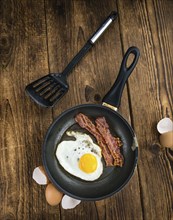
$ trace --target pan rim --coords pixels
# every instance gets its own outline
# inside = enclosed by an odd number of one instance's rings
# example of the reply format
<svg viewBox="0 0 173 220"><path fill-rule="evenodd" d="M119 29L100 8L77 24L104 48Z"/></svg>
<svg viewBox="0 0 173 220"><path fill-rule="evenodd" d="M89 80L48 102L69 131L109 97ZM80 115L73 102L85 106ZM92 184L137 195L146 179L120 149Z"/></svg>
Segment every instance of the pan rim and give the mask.
<svg viewBox="0 0 173 220"><path fill-rule="evenodd" d="M120 113L109 108L100 104L80 104L82 105L77 105L64 111L59 115L55 118L47 130L44 140L42 148L42 157L43 165L49 178L51 182L57 189L61 191L65 194L71 197L79 200L88 201L96 201L107 198L113 195L118 192L125 187L131 178L134 172L137 165L138 157L138 150L137 146L136 149L134 151L135 156L133 157L135 158L133 164L132 169L125 181L124 181L122 185L112 192L102 196L94 197L96 198L90 197L84 197L75 195L72 193L61 187L53 177L51 173L48 168L46 158L45 151L46 147L47 139L50 133L50 132L59 119L63 117L69 112L70 112L78 108L87 107L97 107L101 108L106 109L116 114L123 120L130 130L133 136L133 138L136 138L136 136L132 128L126 120Z"/></svg>

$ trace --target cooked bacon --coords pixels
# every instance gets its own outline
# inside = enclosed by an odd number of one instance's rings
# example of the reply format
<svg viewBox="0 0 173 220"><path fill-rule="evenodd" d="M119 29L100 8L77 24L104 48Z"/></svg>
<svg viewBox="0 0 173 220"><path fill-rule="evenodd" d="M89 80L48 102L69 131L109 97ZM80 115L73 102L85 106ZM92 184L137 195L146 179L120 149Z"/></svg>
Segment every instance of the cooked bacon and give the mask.
<svg viewBox="0 0 173 220"><path fill-rule="evenodd" d="M105 160L107 166L112 166L114 165L114 161L112 156L107 147L106 143L104 139L97 129L96 127L90 119L85 115L81 113L80 113L75 117L75 121L83 128L84 128L90 132L96 139L102 151L102 154Z"/></svg>
<svg viewBox="0 0 173 220"><path fill-rule="evenodd" d="M116 142L119 148L120 147L123 145L122 142L119 137L114 137Z"/></svg>
<svg viewBox="0 0 173 220"><path fill-rule="evenodd" d="M97 118L95 122L96 122L96 127L104 139L114 159L114 165L122 167L124 162L124 159L120 151L119 144L116 139L117 138L113 137L111 133L110 134L109 125L107 123L105 118L104 117L101 117Z"/></svg>

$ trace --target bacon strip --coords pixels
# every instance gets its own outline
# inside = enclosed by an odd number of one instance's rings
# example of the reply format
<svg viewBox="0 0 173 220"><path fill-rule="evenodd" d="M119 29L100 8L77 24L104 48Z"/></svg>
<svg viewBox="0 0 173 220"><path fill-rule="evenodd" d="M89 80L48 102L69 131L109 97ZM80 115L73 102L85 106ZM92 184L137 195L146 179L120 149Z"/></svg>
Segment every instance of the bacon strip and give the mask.
<svg viewBox="0 0 173 220"><path fill-rule="evenodd" d="M122 167L124 162L124 159L120 151L119 145L115 137L114 138L110 132L109 127L109 125L107 123L105 118L104 117L100 117L98 118L97 118L95 122L96 122L96 127L104 139L114 159L114 165Z"/></svg>
<svg viewBox="0 0 173 220"><path fill-rule="evenodd" d="M115 162L114 163L113 158L107 147L106 143L104 139L97 129L96 127L88 117L81 113L80 113L75 117L75 121L83 128L87 129L96 139L99 145L102 150L102 154L105 160L107 166L113 166Z"/></svg>

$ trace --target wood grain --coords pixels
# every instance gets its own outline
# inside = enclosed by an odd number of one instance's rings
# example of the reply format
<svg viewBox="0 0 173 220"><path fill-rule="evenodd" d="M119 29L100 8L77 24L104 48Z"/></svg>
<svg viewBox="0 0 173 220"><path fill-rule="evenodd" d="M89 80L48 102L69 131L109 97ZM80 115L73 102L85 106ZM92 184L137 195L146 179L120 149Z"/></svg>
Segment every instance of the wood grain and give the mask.
<svg viewBox="0 0 173 220"><path fill-rule="evenodd" d="M173 179L172 172L172 150L161 147L159 143L159 136L156 129L157 121L166 116L173 119L173 49L172 41L173 37L173 2L168 0L148 0L144 1L136 0L128 1L100 0L62 0L16 1L12 0L4 1L0 0L0 144L0 219L35 220L46 219L67 220L71 219L110 220L173 220L172 204L173 200L172 183ZM128 47L133 45L137 46L141 52L139 63L129 79L122 96L120 112L134 128L139 142L139 160L137 168L131 180L122 191L106 199L94 202L83 201L75 209L69 210L62 209L61 205L52 207L47 204L45 198L45 186L38 186L32 178L33 169L42 164L41 149L47 129L55 117L70 107L81 104L94 103L99 104L113 83L118 73L123 55ZM60 101L53 110L39 107L26 95L24 91L27 84L50 72L61 72L72 58L81 48L92 34L112 10L118 10L118 18L74 69L68 78L70 88L68 93Z"/></svg>
<svg viewBox="0 0 173 220"><path fill-rule="evenodd" d="M170 59L172 56L172 35L169 31L172 25L170 22L170 9L173 5L171 1L134 1L132 5L129 1L118 1L118 7L120 14L120 22L122 33L123 44L125 48L131 44L135 44L141 49L141 58L135 73L129 80L129 90L131 102L131 110L133 117L133 125L137 135L139 138L140 159L138 165L139 180L141 191L141 198L143 210L143 215L144 219L172 219L172 193L171 182L172 177L171 162L168 157L165 149L161 148L158 142L158 134L156 130L156 123L162 118L168 116L172 118L172 77L173 73L171 68L172 64L172 60ZM126 31L124 31L124 27L126 27Z"/></svg>
<svg viewBox="0 0 173 220"><path fill-rule="evenodd" d="M43 202L45 199L44 192L44 188L38 186L32 179L32 172L34 168L42 163L41 158L41 147L46 130L51 121L52 115L50 110L45 111L34 104L26 95L24 91L26 85L30 82L48 71L48 65L46 37L45 19L44 2L26 1L1 1L0 26L0 51L1 49L0 64L1 71L0 78L0 117L1 121L0 126L0 153L0 170L1 176L0 181L1 185L0 192L0 219L41 219L44 212L46 217L50 212L50 208ZM57 211L56 215L57 219L59 215Z"/></svg>

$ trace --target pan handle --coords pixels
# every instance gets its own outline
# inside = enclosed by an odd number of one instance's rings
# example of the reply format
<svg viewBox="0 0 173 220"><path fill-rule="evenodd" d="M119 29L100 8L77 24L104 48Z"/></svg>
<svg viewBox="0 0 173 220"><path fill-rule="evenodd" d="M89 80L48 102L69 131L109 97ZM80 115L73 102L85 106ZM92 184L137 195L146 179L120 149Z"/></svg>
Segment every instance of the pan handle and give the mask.
<svg viewBox="0 0 173 220"><path fill-rule="evenodd" d="M105 105L106 105L114 107L119 108L121 101L122 94L125 84L126 83L128 78L134 69L138 61L140 54L140 52L138 48L133 46L128 49L123 58L119 72L119 73L115 82L109 91L104 97L102 101L104 106ZM127 65L127 61L129 57L130 54L134 54L134 58L132 62L128 68Z"/></svg>

